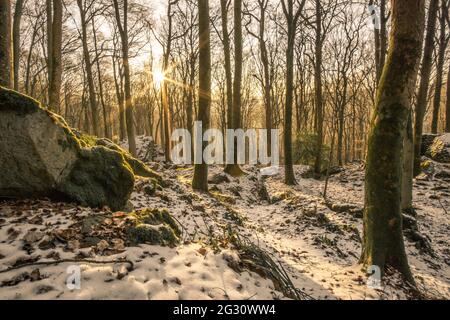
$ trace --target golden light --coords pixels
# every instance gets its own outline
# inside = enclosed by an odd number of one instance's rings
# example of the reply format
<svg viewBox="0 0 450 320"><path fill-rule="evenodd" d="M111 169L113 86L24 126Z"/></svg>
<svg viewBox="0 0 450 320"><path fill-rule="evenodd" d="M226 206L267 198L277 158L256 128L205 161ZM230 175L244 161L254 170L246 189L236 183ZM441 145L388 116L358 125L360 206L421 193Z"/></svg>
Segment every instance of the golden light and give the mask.
<svg viewBox="0 0 450 320"><path fill-rule="evenodd" d="M153 80L156 86L159 88L164 81L165 79L165 77L162 71L158 70L157 70L153 72Z"/></svg>

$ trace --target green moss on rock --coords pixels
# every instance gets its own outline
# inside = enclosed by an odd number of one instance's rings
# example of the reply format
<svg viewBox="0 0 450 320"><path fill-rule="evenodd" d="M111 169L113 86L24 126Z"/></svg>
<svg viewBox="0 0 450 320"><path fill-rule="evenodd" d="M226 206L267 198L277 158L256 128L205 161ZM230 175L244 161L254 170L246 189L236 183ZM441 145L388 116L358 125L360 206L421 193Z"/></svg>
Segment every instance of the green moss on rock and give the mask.
<svg viewBox="0 0 450 320"><path fill-rule="evenodd" d="M130 215L134 218L134 225L128 227L126 231L127 240L130 245L147 244L153 245L174 246L180 242L181 231L177 223L167 210L149 209L135 212Z"/></svg>
<svg viewBox="0 0 450 320"><path fill-rule="evenodd" d="M100 207L106 204L113 210L120 210L125 207L130 196L134 185L134 175L124 162L121 154L102 147L96 147L82 152L68 177L62 182L58 188L59 191L70 196L75 201L88 206ZM120 170L116 169L121 166Z"/></svg>

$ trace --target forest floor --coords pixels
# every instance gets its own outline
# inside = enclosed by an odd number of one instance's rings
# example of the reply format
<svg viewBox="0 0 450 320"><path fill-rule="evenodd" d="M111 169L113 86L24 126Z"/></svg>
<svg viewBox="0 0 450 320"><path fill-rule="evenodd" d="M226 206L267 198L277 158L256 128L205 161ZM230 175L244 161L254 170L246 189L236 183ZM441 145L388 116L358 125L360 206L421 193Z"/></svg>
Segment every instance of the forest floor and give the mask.
<svg viewBox="0 0 450 320"><path fill-rule="evenodd" d="M396 274L386 276L381 288L374 289L366 284L367 277L358 263L361 247L364 170L360 164L352 164L330 177L327 202L323 198L324 181L307 178L308 166L298 166L295 171L299 184L294 187L284 186L282 174L262 180L257 168L245 167L246 175L238 179L221 175L222 167L212 167L210 171L211 189L210 194L194 193L190 185L194 169L156 163L149 164L164 176L166 187L151 197L143 191L147 181L141 178L137 183L131 200L136 210L147 208L167 208L183 228L182 244L173 248L144 245L137 247L126 247L122 239L113 233L117 225L116 218L103 222L104 238L94 246L89 245L90 239L81 235L79 227L90 217L108 213L108 209L98 210L46 200L10 201L0 202L0 299L267 299L305 298L320 299L407 299L413 297ZM443 180L429 181L425 179L416 181L414 195L420 239L406 239L409 261L417 283L426 298L450 299L450 215L450 182ZM81 267L81 288L70 290L65 283L73 265ZM114 213L113 217L120 217L122 213Z"/></svg>

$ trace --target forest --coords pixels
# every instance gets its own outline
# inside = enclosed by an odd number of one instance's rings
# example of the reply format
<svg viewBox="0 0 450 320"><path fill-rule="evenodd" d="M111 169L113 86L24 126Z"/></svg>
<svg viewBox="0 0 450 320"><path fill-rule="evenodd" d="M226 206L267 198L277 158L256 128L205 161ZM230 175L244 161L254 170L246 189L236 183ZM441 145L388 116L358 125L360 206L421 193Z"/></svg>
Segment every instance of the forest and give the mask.
<svg viewBox="0 0 450 320"><path fill-rule="evenodd" d="M450 0L214 0L0 0L0 299L127 300L448 300L450 296Z"/></svg>

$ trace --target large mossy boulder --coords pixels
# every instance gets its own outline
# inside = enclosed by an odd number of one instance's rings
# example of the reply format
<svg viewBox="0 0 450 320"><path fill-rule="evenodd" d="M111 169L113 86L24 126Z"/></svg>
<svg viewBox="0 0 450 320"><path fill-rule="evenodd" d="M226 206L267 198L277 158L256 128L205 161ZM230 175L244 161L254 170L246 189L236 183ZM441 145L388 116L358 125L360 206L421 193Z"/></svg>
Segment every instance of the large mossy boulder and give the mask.
<svg viewBox="0 0 450 320"><path fill-rule="evenodd" d="M133 218L133 225L128 227L126 231L127 238L127 242L131 245L145 244L154 245L170 246L172 247L179 243L181 234L181 231L177 223L167 210L149 209L138 211L131 214Z"/></svg>
<svg viewBox="0 0 450 320"><path fill-rule="evenodd" d="M108 206L114 210L121 210L126 206L134 185L134 176L132 170L121 153L102 146L89 147L79 140L66 123L64 119L42 107L39 102L21 94L0 87L0 197L23 198L47 197L62 200L74 201L83 205L94 207Z"/></svg>

